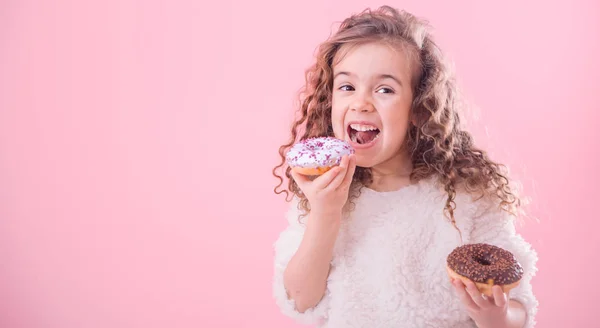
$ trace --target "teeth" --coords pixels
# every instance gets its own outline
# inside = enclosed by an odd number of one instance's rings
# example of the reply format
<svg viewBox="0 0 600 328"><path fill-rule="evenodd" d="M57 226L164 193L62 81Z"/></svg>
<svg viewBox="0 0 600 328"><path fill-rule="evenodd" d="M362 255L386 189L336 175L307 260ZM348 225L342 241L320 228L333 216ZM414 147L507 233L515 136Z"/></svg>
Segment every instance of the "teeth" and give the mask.
<svg viewBox="0 0 600 328"><path fill-rule="evenodd" d="M379 129L374 126L370 125L355 124L351 124L350 127L355 130L358 131L372 131L377 130Z"/></svg>

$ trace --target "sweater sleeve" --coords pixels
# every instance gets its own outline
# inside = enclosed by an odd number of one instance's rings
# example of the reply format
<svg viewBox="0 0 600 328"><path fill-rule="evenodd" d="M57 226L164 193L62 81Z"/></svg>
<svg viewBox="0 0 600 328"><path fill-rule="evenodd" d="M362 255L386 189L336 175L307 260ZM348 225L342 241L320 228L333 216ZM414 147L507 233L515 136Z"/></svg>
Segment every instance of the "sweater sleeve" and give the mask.
<svg viewBox="0 0 600 328"><path fill-rule="evenodd" d="M327 290L324 296L316 306L300 313L296 308L294 301L288 297L284 284L283 275L288 263L299 248L301 242L304 235L305 228L298 220L300 212L298 208L298 200L294 197L286 216L288 225L284 231L282 231L274 245L275 255L273 289L274 298L278 306L283 314L290 317L299 323L315 325L316 324L321 324L327 315L329 298Z"/></svg>
<svg viewBox="0 0 600 328"><path fill-rule="evenodd" d="M500 207L487 204L479 204L474 218L471 239L471 243L488 243L505 249L513 253L524 269L524 275L519 285L509 292L509 298L519 301L525 307L527 314L526 325L523 327L530 328L535 326L535 317L538 307L538 301L533 292L531 281L537 270L536 266L538 258L536 251L530 245L521 235L516 232L514 221L514 217L499 208Z"/></svg>

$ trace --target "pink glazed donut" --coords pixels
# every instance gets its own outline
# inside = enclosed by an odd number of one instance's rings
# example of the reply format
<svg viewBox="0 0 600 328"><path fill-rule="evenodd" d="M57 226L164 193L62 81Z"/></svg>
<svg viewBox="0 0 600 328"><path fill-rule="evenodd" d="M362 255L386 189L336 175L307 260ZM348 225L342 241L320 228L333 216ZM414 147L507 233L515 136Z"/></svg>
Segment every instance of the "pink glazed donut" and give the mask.
<svg viewBox="0 0 600 328"><path fill-rule="evenodd" d="M318 137L306 139L293 145L286 155L286 160L289 166L297 173L305 175L321 175L329 170L333 167L339 165L343 156L346 155L354 154L354 149L348 142L332 137Z"/></svg>

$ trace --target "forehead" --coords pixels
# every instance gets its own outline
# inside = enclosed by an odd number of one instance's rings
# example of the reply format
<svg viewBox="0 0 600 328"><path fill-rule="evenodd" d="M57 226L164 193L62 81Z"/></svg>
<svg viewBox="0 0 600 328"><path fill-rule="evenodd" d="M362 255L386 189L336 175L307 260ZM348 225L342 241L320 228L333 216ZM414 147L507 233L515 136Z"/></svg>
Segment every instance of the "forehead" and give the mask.
<svg viewBox="0 0 600 328"><path fill-rule="evenodd" d="M371 75L388 74L393 74L405 77L410 77L411 73L411 60L405 47L387 42L371 42L363 44L346 44L341 47L335 56L332 67L334 74L341 71L350 72L360 76L367 77Z"/></svg>

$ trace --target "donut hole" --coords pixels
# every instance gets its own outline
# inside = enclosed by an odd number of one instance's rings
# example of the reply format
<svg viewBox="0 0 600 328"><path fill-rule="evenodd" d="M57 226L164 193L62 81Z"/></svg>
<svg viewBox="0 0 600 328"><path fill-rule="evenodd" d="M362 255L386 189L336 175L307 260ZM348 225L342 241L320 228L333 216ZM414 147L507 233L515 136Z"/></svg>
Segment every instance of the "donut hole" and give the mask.
<svg viewBox="0 0 600 328"><path fill-rule="evenodd" d="M488 266L491 265L491 261L486 257L473 257L474 261L484 266Z"/></svg>

